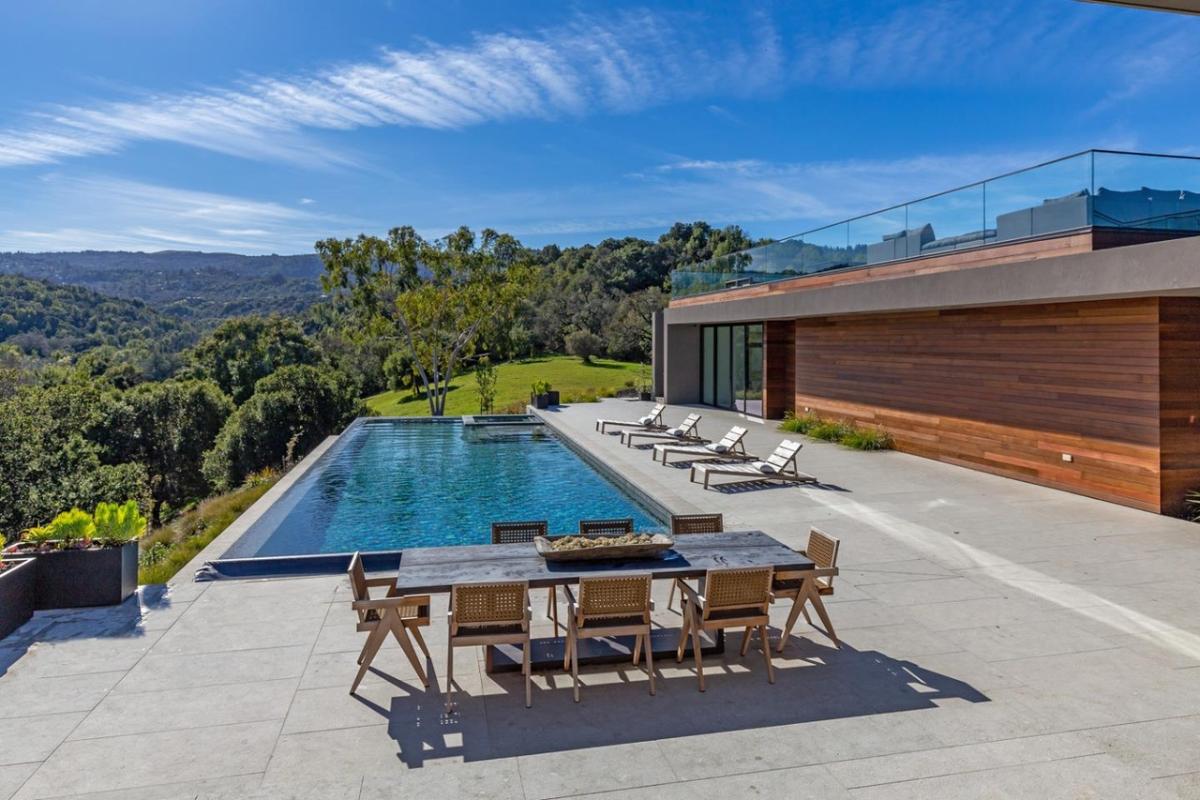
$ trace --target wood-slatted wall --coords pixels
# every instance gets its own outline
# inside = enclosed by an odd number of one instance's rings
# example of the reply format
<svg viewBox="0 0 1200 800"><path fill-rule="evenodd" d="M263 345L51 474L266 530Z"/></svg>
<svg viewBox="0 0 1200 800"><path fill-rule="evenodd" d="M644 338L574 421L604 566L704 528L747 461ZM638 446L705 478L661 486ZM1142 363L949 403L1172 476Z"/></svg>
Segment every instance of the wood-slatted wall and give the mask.
<svg viewBox="0 0 1200 800"><path fill-rule="evenodd" d="M1183 298L1159 297L1160 331L1160 400L1161 500L1162 510L1171 513L1196 510L1185 503L1184 499L1190 490L1200 489L1200 298Z"/></svg>
<svg viewBox="0 0 1200 800"><path fill-rule="evenodd" d="M776 320L764 322L764 416L768 419L778 419L783 417L786 412L792 410L796 392L795 326L792 320Z"/></svg>
<svg viewBox="0 0 1200 800"><path fill-rule="evenodd" d="M1163 300L1169 324L1161 329L1168 373L1160 396L1160 299L1140 299L802 319L795 321L795 408L883 427L891 433L899 450L1153 510L1160 510L1160 406L1164 414L1162 433L1173 455L1163 463L1177 474L1179 487L1200 480L1200 451L1195 424L1195 357L1200 340L1200 320L1195 299Z"/></svg>

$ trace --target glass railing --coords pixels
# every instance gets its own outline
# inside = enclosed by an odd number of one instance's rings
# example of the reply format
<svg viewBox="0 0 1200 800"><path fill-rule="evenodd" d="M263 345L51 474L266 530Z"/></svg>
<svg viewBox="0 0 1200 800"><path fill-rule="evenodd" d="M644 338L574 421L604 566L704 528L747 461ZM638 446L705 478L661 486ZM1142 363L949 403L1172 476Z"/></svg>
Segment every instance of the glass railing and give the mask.
<svg viewBox="0 0 1200 800"><path fill-rule="evenodd" d="M1125 228L1200 233L1200 158L1097 150L1091 150L789 237L772 243L678 269L672 273L672 296L679 297L841 269L869 266L1040 237L1088 227Z"/></svg>

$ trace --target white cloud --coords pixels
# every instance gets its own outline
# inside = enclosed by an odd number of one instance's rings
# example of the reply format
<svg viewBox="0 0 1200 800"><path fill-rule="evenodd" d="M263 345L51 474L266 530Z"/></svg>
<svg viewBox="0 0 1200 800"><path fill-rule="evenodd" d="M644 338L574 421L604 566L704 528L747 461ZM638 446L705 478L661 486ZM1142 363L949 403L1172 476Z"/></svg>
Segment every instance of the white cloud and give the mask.
<svg viewBox="0 0 1200 800"><path fill-rule="evenodd" d="M450 129L506 120L627 111L708 92L742 95L769 88L779 74L781 59L778 38L768 21L760 20L752 35L725 38L720 48L709 47L696 16L635 12L604 16L577 16L565 25L525 34L500 33L476 36L468 45L410 50L384 49L373 60L339 65L301 75L248 78L237 86L46 109L34 113L26 124L0 129L0 166L52 163L75 157L115 152L137 141L170 141L237 156L312 164L347 163L351 160L310 136L312 130L340 131L386 125Z"/></svg>
<svg viewBox="0 0 1200 800"><path fill-rule="evenodd" d="M361 221L320 214L272 202L216 193L188 190L104 176L70 177L51 175L32 184L20 209L6 208L0 216L0 250L47 250L114 249L141 250L182 249L228 250L245 253L310 252L314 241L332 235L351 235L366 227ZM41 222L49 219L66 221L62 225L47 226Z"/></svg>

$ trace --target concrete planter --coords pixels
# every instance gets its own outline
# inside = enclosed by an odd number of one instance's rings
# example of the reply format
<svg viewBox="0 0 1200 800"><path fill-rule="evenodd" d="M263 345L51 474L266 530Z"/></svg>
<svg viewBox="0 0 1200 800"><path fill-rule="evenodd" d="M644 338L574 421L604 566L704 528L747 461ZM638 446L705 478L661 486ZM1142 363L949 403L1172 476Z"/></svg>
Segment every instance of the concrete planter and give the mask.
<svg viewBox="0 0 1200 800"><path fill-rule="evenodd" d="M530 403L534 408L543 410L549 408L551 404L549 392L546 394L531 394Z"/></svg>
<svg viewBox="0 0 1200 800"><path fill-rule="evenodd" d="M113 605L121 603L136 591L138 566L138 542L132 541L116 547L101 547L90 549L45 551L37 553L35 604L37 609L68 608Z"/></svg>
<svg viewBox="0 0 1200 800"><path fill-rule="evenodd" d="M6 561L11 565L0 574L0 640L28 621L33 613L35 604L36 566L35 559L11 558Z"/></svg>

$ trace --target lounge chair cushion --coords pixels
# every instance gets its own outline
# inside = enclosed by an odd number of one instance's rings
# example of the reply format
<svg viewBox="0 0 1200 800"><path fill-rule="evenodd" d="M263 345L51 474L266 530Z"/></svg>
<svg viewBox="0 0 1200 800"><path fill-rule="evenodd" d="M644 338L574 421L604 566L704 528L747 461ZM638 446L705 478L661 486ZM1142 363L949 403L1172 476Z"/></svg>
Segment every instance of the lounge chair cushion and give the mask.
<svg viewBox="0 0 1200 800"><path fill-rule="evenodd" d="M724 453L729 451L729 447L721 442L717 442L704 445L705 448L715 453Z"/></svg>
<svg viewBox="0 0 1200 800"><path fill-rule="evenodd" d="M643 425L651 425L654 421L654 416L647 415L639 418L638 422Z"/></svg>
<svg viewBox="0 0 1200 800"><path fill-rule="evenodd" d="M674 427L667 430L666 433L672 436L681 437L685 432L682 427Z"/></svg>
<svg viewBox="0 0 1200 800"><path fill-rule="evenodd" d="M751 466L764 474L775 474L779 470L773 465L763 461L752 461Z"/></svg>

